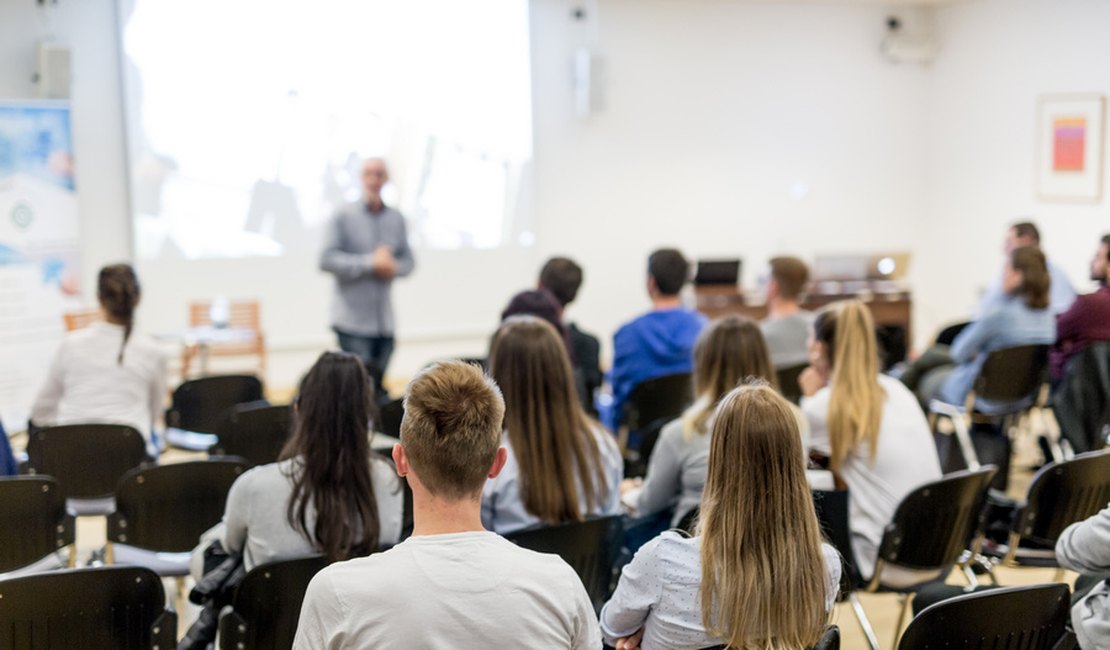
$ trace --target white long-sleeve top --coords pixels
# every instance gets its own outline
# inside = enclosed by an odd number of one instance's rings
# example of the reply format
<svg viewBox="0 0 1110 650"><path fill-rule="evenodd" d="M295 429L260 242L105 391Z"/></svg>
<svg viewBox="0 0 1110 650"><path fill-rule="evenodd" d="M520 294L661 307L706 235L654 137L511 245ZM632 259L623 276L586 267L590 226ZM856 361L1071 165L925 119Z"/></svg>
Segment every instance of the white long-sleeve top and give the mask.
<svg viewBox="0 0 1110 650"><path fill-rule="evenodd" d="M132 426L142 434L151 448L151 434L164 406L166 394L166 358L152 338L133 331L125 345L122 363L118 362L125 327L105 322L97 322L66 335L49 368L47 378L33 403L31 414L32 421L39 426L94 423L122 424Z"/></svg>
<svg viewBox="0 0 1110 650"><path fill-rule="evenodd" d="M1110 570L1110 505L1085 521L1072 524L1063 532L1057 542L1056 549L1057 559L1062 566L1084 574L1104 574ZM1072 607L1071 617L1081 649L1110 650L1110 585L1104 580L1094 587Z"/></svg>
<svg viewBox="0 0 1110 650"><path fill-rule="evenodd" d="M703 627L700 595L701 579L700 537L686 538L674 531L667 531L644 545L623 569L617 589L602 609L600 620L602 635L608 644L615 645L617 638L628 636L643 627L644 635L640 645L643 650L663 649L674 650L701 648L727 641L710 636ZM821 548L825 564L826 592L825 608L831 610L835 602L840 580L841 562L837 551L826 543Z"/></svg>

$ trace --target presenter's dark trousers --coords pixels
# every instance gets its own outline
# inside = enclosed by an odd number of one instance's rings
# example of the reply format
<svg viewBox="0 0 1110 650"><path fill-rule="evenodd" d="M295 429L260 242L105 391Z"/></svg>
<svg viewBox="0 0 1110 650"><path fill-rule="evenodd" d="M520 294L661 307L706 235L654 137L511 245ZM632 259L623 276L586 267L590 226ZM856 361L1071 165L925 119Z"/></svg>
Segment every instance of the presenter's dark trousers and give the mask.
<svg viewBox="0 0 1110 650"><path fill-rule="evenodd" d="M366 336L347 333L336 329L339 345L342 350L358 356L363 362L374 384L374 388L379 397L383 396L382 381L394 348L394 336Z"/></svg>

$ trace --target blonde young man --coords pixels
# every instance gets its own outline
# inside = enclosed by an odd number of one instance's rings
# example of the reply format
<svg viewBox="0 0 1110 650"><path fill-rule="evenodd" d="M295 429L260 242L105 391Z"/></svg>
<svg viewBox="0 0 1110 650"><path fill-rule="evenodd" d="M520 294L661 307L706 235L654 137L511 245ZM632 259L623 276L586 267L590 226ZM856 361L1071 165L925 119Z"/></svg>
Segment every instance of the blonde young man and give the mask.
<svg viewBox="0 0 1110 650"><path fill-rule="evenodd" d="M434 365L417 376L407 388L400 443L394 447L393 456L399 475L406 477L413 492L414 529L411 537L388 551L330 566L312 580L304 601L294 647L298 649L385 648L486 648L522 645L538 648L598 648L601 644L596 617L584 587L575 572L558 557L525 550L484 529L479 516L483 484L502 470L508 452L500 446L504 405L499 388L475 366L452 362Z"/></svg>

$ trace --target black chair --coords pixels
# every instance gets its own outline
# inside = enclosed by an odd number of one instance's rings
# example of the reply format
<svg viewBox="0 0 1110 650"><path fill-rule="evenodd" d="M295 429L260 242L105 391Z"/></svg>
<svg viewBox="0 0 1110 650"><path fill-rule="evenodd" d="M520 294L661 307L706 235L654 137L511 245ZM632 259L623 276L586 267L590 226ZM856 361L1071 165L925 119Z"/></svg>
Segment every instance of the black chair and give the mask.
<svg viewBox="0 0 1110 650"><path fill-rule="evenodd" d="M982 553L1008 566L1057 567L1057 579L1064 577L1055 555L1055 543L1066 527L1095 515L1110 503L1110 450L1081 454L1069 460L1051 463L1041 468L1033 478L1024 503L1018 507L1006 545L986 546Z"/></svg>
<svg viewBox="0 0 1110 650"><path fill-rule="evenodd" d="M638 449L629 452L625 460L624 474L626 478L645 476L653 451L663 427L673 420L667 419L660 419L651 423L645 428L640 430L640 437Z"/></svg>
<svg viewBox="0 0 1110 650"><path fill-rule="evenodd" d="M780 393L788 400L796 405L800 403L802 392L799 383L799 379L802 373L808 366L808 364L800 364L776 369L776 377Z"/></svg>
<svg viewBox="0 0 1110 650"><path fill-rule="evenodd" d="M206 451L218 442L215 435L230 409L236 405L264 400L262 382L254 375L221 375L204 377L183 382L173 393L171 407L166 411L165 418L167 428L166 439L170 445L193 451Z"/></svg>
<svg viewBox="0 0 1110 650"><path fill-rule="evenodd" d="M631 432L637 432L651 423L660 420L670 420L679 416L693 401L692 375L687 372L660 376L640 383L630 393L623 416L623 421Z"/></svg>
<svg viewBox="0 0 1110 650"><path fill-rule="evenodd" d="M166 600L161 579L151 571L140 567L102 567L44 573L0 581L0 646L8 650L45 650L79 648L114 648L127 649L176 647L176 613L166 610Z"/></svg>
<svg viewBox="0 0 1110 650"><path fill-rule="evenodd" d="M999 423L1004 431L1008 431L1017 421L1036 401L1046 376L1049 345L1023 345L995 350L988 355L974 384L973 411ZM948 418L952 421L959 446L966 466L970 469L978 469L980 463L972 441L967 421L967 405L954 405L935 399L929 403L930 415ZM985 401L991 403L991 409L986 408Z"/></svg>
<svg viewBox="0 0 1110 650"><path fill-rule="evenodd" d="M1068 441L1075 453L1080 453L1102 449L1107 443L1110 436L1110 342L1097 342L1089 345L1067 362L1064 376L1053 392L1051 403L1063 439Z"/></svg>
<svg viewBox="0 0 1110 650"><path fill-rule="evenodd" d="M930 606L912 620L898 646L899 650L921 650L937 648L1004 648L1008 650L1050 650L1065 636L1070 607L1069 590L1065 584L1043 584L990 590L954 597Z"/></svg>
<svg viewBox="0 0 1110 650"><path fill-rule="evenodd" d="M832 625L827 628L822 636L819 640L810 650L840 650L840 635L838 626ZM702 650L728 650L727 646L723 645L716 645Z"/></svg>
<svg viewBox="0 0 1110 650"><path fill-rule="evenodd" d="M935 344L951 346L956 338L966 327L970 325L969 320L948 325L939 332L935 339Z"/></svg>
<svg viewBox="0 0 1110 650"><path fill-rule="evenodd" d="M106 560L110 563L146 565L165 576L185 576L188 572L188 553L196 546L201 535L220 521L224 513L227 495L232 484L247 468L239 459L185 462L133 470L122 479L117 490L117 510L108 517ZM181 554L176 557L167 557L166 554Z"/></svg>
<svg viewBox="0 0 1110 650"><path fill-rule="evenodd" d="M275 462L291 434L293 421L293 412L291 406L271 406L257 403L239 404L232 408L227 417L217 428L218 443L208 450L210 454L216 456L237 456L247 461L250 466L260 465Z"/></svg>
<svg viewBox="0 0 1110 650"><path fill-rule="evenodd" d="M313 576L329 564L322 555L304 558L270 563L258 566L248 572L236 589L232 601L232 610L221 617L219 623L220 648L230 650L249 648L257 650L291 649L295 635L301 607L307 587Z"/></svg>
<svg viewBox="0 0 1110 650"><path fill-rule="evenodd" d="M877 650L878 644L864 610L855 594L857 590L898 593L902 602L901 612L895 629L895 646L910 604L910 597L921 586L944 576L959 563L966 550L979 536L983 528L985 507L990 481L997 470L993 465L979 469L954 473L917 488L904 497L884 531L872 577L866 581L861 579L852 547L846 507L840 512L830 509L826 493L821 495L822 506L819 518L835 529L828 539L850 564L844 572L850 582L848 594L853 610L873 649ZM891 565L920 572L920 581L910 585L891 585L883 580L884 569Z"/></svg>
<svg viewBox="0 0 1110 650"><path fill-rule="evenodd" d="M379 411L379 426L376 428L383 434L396 438L400 437L401 424L404 414L403 399L397 399L389 402L381 407Z"/></svg>
<svg viewBox="0 0 1110 650"><path fill-rule="evenodd" d="M57 553L68 546L68 563L70 567L76 565L74 517L67 512L65 500L57 483L53 478L45 476L0 477L0 574L29 566L52 554Z"/></svg>
<svg viewBox="0 0 1110 650"><path fill-rule="evenodd" d="M578 573L597 612L608 596L612 575L612 568L622 535L621 516L610 516L555 526L523 530L505 535L506 539L520 546L537 552L557 554Z"/></svg>
<svg viewBox="0 0 1110 650"><path fill-rule="evenodd" d="M26 469L29 474L54 476L70 510L80 515L105 515L114 509L112 497L120 478L127 472L147 460L145 441L137 430L129 426L100 424L86 424L36 428L29 434L27 449L28 460Z"/></svg>

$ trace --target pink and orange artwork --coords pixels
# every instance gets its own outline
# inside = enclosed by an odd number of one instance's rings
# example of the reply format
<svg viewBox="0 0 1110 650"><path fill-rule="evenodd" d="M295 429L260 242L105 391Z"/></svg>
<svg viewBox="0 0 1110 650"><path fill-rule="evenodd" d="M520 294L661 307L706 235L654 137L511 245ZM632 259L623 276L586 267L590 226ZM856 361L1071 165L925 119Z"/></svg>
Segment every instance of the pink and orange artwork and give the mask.
<svg viewBox="0 0 1110 650"><path fill-rule="evenodd" d="M1052 171L1057 172L1074 172L1083 173L1085 164L1085 153L1087 133L1087 118L1083 116L1060 116L1052 119L1053 157Z"/></svg>

